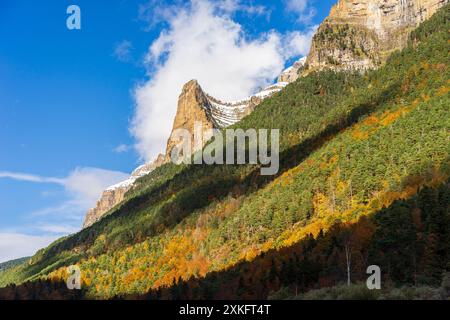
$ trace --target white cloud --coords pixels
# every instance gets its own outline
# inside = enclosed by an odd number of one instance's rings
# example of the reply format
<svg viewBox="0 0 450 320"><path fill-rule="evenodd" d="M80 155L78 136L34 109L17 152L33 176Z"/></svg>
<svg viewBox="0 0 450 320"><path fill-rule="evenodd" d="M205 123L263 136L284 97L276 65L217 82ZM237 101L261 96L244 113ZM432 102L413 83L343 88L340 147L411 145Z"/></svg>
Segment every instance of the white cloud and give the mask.
<svg viewBox="0 0 450 320"><path fill-rule="evenodd" d="M23 173L12 172L4 171L0 171L0 178L8 178L16 180L31 182L42 183L50 183L63 184L64 180L62 179L50 177L43 177L35 175Z"/></svg>
<svg viewBox="0 0 450 320"><path fill-rule="evenodd" d="M113 54L116 59L122 62L128 62L132 60L131 51L133 48L132 42L125 40L122 41L115 46Z"/></svg>
<svg viewBox="0 0 450 320"><path fill-rule="evenodd" d="M165 1L155 0L150 0L140 5L139 4L138 15L139 20L146 22L147 26L145 30L149 30L159 24L169 22L182 10L189 10L190 5L190 1L180 0L174 0L171 5L167 4ZM210 3L214 5L214 10L220 14L232 14L239 11L239 12L247 14L249 16L265 16L268 20L271 14L271 10L262 5L257 5L245 3L241 0L209 0ZM194 0L191 2L199 2L202 0Z"/></svg>
<svg viewBox="0 0 450 320"><path fill-rule="evenodd" d="M286 6L285 8L287 12L294 14L297 18L297 22L306 24L310 24L312 20L312 19L316 14L317 13L315 8L311 6L311 4L312 0L287 0L286 2Z"/></svg>
<svg viewBox="0 0 450 320"><path fill-rule="evenodd" d="M21 181L40 183L50 183L62 185L70 196L70 204L78 204L83 207L88 207L93 205L100 196L103 190L110 186L115 184L128 178L129 174L121 172L101 169L97 168L83 167L85 168L77 168L70 173L67 177L63 178L41 176L24 173L20 173L4 171L0 171L0 178L8 178Z"/></svg>
<svg viewBox="0 0 450 320"><path fill-rule="evenodd" d="M160 5L161 0L150 0L145 3L139 5L138 12L138 16L139 20L144 21L147 25L144 30L148 31L155 26L168 20L177 13L177 7L183 6L183 1L175 1L175 5Z"/></svg>
<svg viewBox="0 0 450 320"><path fill-rule="evenodd" d="M108 187L128 178L129 174L120 172L94 168L84 167L86 168L76 168L65 178L47 177L23 173L5 172L0 172L0 178L8 178L21 181L36 183L50 183L62 185L67 196L66 200L54 205L39 209L33 212L29 212L27 215L33 219L33 224L19 228L20 232L25 231L24 233L31 232L45 232L52 235L63 235L69 233L75 232L80 229L82 219L88 209L94 206L104 190Z"/></svg>
<svg viewBox="0 0 450 320"><path fill-rule="evenodd" d="M89 208L98 200L102 192L108 187L128 178L130 174L114 171L88 167L84 168L77 168L73 171L72 171L68 177L64 179L64 185L66 189L72 196L72 198L82 206Z"/></svg>
<svg viewBox="0 0 450 320"><path fill-rule="evenodd" d="M124 153L129 151L130 150L130 146L123 144L121 144L119 145L113 149L113 152L118 153Z"/></svg>
<svg viewBox="0 0 450 320"><path fill-rule="evenodd" d="M38 250L47 246L57 238L56 236L33 236L24 234L14 233L0 233L0 263L3 262L27 256L32 256Z"/></svg>
<svg viewBox="0 0 450 320"><path fill-rule="evenodd" d="M286 9L297 13L303 13L307 9L309 0L288 0L286 3Z"/></svg>
<svg viewBox="0 0 450 320"><path fill-rule="evenodd" d="M262 34L257 39L249 40L241 26L232 19L233 10L240 10L239 2L235 1L218 2L205 0L193 0L187 5L181 6L178 11L167 9L164 13L167 25L150 47L145 62L149 72L149 80L135 88L136 109L131 125L131 132L137 141L136 147L141 157L147 160L155 158L157 154L163 151L173 123L179 94L184 83L196 78L205 91L219 99L228 100L240 99L254 93L257 88L270 84L283 70L286 59L305 54L310 45L311 34L309 30L305 33L282 34L272 31Z"/></svg>
<svg viewBox="0 0 450 320"><path fill-rule="evenodd" d="M319 25L315 25L310 27L304 32L294 31L285 36L284 41L285 46L285 50L287 51L286 55L302 56L306 56L309 52L311 44L311 40Z"/></svg>

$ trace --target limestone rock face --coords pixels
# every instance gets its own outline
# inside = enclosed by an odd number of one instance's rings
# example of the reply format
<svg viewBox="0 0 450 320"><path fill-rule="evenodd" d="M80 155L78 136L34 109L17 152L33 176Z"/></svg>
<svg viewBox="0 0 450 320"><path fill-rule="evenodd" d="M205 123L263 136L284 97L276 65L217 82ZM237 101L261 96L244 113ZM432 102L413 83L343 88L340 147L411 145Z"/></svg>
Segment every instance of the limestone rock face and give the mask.
<svg viewBox="0 0 450 320"><path fill-rule="evenodd" d="M97 221L107 212L124 199L124 195L128 190L128 188L123 188L109 189L104 191L100 199L97 203L95 207L90 209L87 213L83 224L83 228L89 227Z"/></svg>
<svg viewBox="0 0 450 320"><path fill-rule="evenodd" d="M181 139L175 130L182 129L186 129L189 133L193 153L201 149L211 136L211 129L218 129L225 128L238 122L243 118L248 115L266 98L271 96L286 86L288 82L279 82L264 89L249 97L237 101L225 102L206 94L196 80L192 80L185 84L179 97L177 111L174 121L171 134L168 140L166 150L165 160L170 161L171 154L174 148L179 145ZM195 141L194 136L195 130L201 130L203 141ZM198 137L201 132L197 132Z"/></svg>
<svg viewBox="0 0 450 320"><path fill-rule="evenodd" d="M155 162L145 164L134 171L130 178L105 190L97 205L87 213L84 223L84 227L90 226L123 200L127 191L132 188L136 179L149 173L170 160L170 154L179 141L174 132L178 129L186 129L189 133L194 152L202 148L207 141L210 129L225 128L236 123L249 114L265 99L282 90L286 85L311 72L328 68L336 70L361 70L374 69L381 65L392 52L405 46L410 32L431 16L441 7L450 2L450 0L340 0L331 10L329 17L322 23L313 39L311 50L308 56L299 60L279 76L277 83L266 88L249 97L237 101L225 102L208 95L201 88L197 81L193 80L185 84L179 97L177 112L174 120L172 132L167 143L165 155L160 155ZM204 139L196 144L194 140L195 123L200 123Z"/></svg>
<svg viewBox="0 0 450 320"><path fill-rule="evenodd" d="M167 143L166 152L166 160L170 162L170 156L173 149L178 145L180 138L176 134L176 129L185 129L189 131L193 150L193 153L203 146L201 145L194 146L194 133L195 125L201 123L202 133L203 135L208 130L213 128L213 120L208 108L209 104L207 97L196 80L192 80L185 84L179 97L177 111L172 128L172 131Z"/></svg>
<svg viewBox="0 0 450 320"><path fill-rule="evenodd" d="M174 121L171 135L168 140L165 154L160 156L153 162L147 163L137 168L128 179L105 190L94 208L90 209L86 215L83 226L85 228L90 226L99 220L109 211L123 201L127 192L133 187L136 180L140 177L148 174L165 163L171 161L170 156L173 148L177 146L179 142L179 138L174 134L177 129L186 129L189 133L192 146L194 152L202 148L208 140L211 129L217 129L224 128L237 122L247 115L251 113L262 100L281 90L288 83L277 83L264 89L252 96L238 101L230 102L224 102L207 95L202 89L196 80L192 80L185 84L179 97L177 112ZM203 140L196 144L194 140L194 136L196 123L201 125Z"/></svg>
<svg viewBox="0 0 450 320"><path fill-rule="evenodd" d="M330 14L321 25L313 39L312 46L306 62L307 68L304 74L317 70L328 68L336 70L363 70L376 68L382 64L393 51L401 49L406 45L409 33L421 23L430 17L441 7L450 2L449 0L339 0L337 4L332 8Z"/></svg>
<svg viewBox="0 0 450 320"><path fill-rule="evenodd" d="M291 83L298 79L300 74L301 69L303 69L305 65L306 61L306 57L303 57L292 65L292 66L288 68L279 76L278 81L281 82Z"/></svg>
<svg viewBox="0 0 450 320"><path fill-rule="evenodd" d="M164 164L164 155L160 154L159 154L155 161L146 163L142 165L137 168L132 172L131 177L138 178L147 174L153 171L157 168Z"/></svg>
<svg viewBox="0 0 450 320"><path fill-rule="evenodd" d="M88 227L96 222L101 219L104 215L118 204L124 200L126 194L133 186L135 181L140 177L150 173L158 167L164 164L164 156L160 154L154 162L147 163L137 168L131 175L128 179L110 187L104 191L101 197L94 208L91 208L87 213L83 224L83 228Z"/></svg>

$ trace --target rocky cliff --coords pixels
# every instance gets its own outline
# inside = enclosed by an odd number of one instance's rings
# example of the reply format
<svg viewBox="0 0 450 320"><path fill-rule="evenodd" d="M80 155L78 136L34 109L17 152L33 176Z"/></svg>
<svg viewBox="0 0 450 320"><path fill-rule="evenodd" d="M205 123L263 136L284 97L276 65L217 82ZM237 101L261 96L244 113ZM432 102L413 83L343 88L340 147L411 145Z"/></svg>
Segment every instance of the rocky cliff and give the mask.
<svg viewBox="0 0 450 320"><path fill-rule="evenodd" d="M190 132L191 140L194 152L202 148L208 139L206 134L208 130L214 128L224 128L237 122L253 111L256 106L264 99L281 90L287 83L279 82L264 89L252 96L239 101L229 102L224 102L214 98L205 93L195 79L185 84L179 97L176 115L174 121L171 134L168 140L165 155L160 154L154 162L147 163L139 167L131 174L130 178L105 190L94 208L90 209L87 213L83 225L83 229L93 224L114 207L124 200L125 195L133 186L135 181L140 177L148 174L158 167L170 160L170 155L172 150L179 142L173 133L177 129L186 129ZM194 144L194 127L196 122L202 124L204 140L200 142L196 147Z"/></svg>
<svg viewBox="0 0 450 320"><path fill-rule="evenodd" d="M101 197L96 204L96 206L88 211L85 217L83 224L83 228L88 227L93 224L97 221L106 213L116 205L122 201L123 201L125 193L129 190L127 189L129 188L123 187L122 188L108 189L103 192Z"/></svg>
<svg viewBox="0 0 450 320"><path fill-rule="evenodd" d="M336 70L363 70L376 68L382 64L393 51L403 48L406 44L409 33L421 23L430 17L441 7L450 1L448 0L339 0L337 4L332 8L330 14L320 26L313 39L312 46L306 62L307 67L302 74L306 74L312 71L328 68Z"/></svg>
<svg viewBox="0 0 450 320"><path fill-rule="evenodd" d="M298 79L299 75L301 72L305 67L306 59L308 57L303 57L288 68L279 76L278 81L281 82L285 82L289 83L293 82Z"/></svg>
<svg viewBox="0 0 450 320"><path fill-rule="evenodd" d="M84 227L91 225L107 212L123 200L126 193L131 188L138 177L149 173L157 167L170 160L171 151L179 143L174 134L174 130L184 128L190 132L194 152L201 148L206 141L201 141L198 145L194 145L194 127L196 122L202 123L203 134L213 128L224 128L234 124L253 111L256 106L264 99L283 89L287 84L296 80L300 76L318 70L328 68L336 70L363 70L376 68L381 65L392 52L405 46L409 33L421 23L430 17L441 7L450 2L450 0L339 0L337 4L332 8L330 14L320 26L314 36L311 49L308 56L299 60L280 75L277 83L251 96L239 101L227 102L221 101L205 93L200 86L197 81L193 80L184 85L180 96L171 134L167 143L165 155L160 155L155 162L146 164L135 170L129 179L115 186L110 187L105 191L95 207L89 211L85 219Z"/></svg>
<svg viewBox="0 0 450 320"><path fill-rule="evenodd" d="M83 225L83 229L93 224L97 221L109 211L118 204L123 201L126 193L128 191L133 187L135 181L140 177L150 173L155 169L160 166L164 163L164 156L160 154L154 162L147 163L135 169L131 175L128 179L110 187L103 192L101 197L94 208L90 209L87 213Z"/></svg>
<svg viewBox="0 0 450 320"><path fill-rule="evenodd" d="M214 127L213 123L213 119L210 113L208 98L196 80L192 80L185 84L179 97L177 111L172 128L172 131L167 143L166 152L166 161L170 161L170 155L172 150L179 142L174 132L178 129L187 129L190 133L192 144L194 141L194 127L195 123L202 123L202 134ZM193 146L194 152L203 146L201 145Z"/></svg>
<svg viewBox="0 0 450 320"><path fill-rule="evenodd" d="M289 82L278 82L262 90L251 96L238 101L225 102L206 94L196 80L192 80L185 84L179 97L177 111L174 121L171 134L168 140L166 150L166 161L170 161L170 156L173 149L179 142L179 138L173 133L178 129L187 129L190 134L193 151L194 152L202 148L209 138L210 129L218 129L225 128L236 123L252 112L261 101L284 88ZM198 143L194 143L194 131L196 123L201 123L202 132L204 139ZM282 79L287 79L287 75Z"/></svg>

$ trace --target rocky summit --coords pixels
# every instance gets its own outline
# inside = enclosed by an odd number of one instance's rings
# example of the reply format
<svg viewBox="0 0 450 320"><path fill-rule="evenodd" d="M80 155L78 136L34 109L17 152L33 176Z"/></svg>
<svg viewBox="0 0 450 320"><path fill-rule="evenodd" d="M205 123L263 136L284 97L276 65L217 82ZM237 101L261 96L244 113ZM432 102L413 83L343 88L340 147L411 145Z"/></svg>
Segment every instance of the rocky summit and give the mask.
<svg viewBox="0 0 450 320"><path fill-rule="evenodd" d="M296 63L281 74L277 83L240 101L225 102L212 97L203 90L208 84L192 80L181 89L173 129L188 129L194 140L198 139L195 121L207 128L275 129L279 129L279 174L263 175L258 164L222 165L177 165L167 161L167 154L178 142L173 131L164 152L156 161L137 168L128 179L107 189L96 207L90 211L83 230L58 240L28 259L0 264L0 299L62 299L225 300L314 300L319 299L450 300L450 151L448 142L450 93L449 47L450 3L437 10L445 1L357 1L339 1L316 35L308 59ZM209 313L192 310L188 304L178 314ZM67 290L75 282L82 290Z"/></svg>
<svg viewBox="0 0 450 320"><path fill-rule="evenodd" d="M173 133L178 129L187 129L191 134L193 142L195 123L202 123L202 136L207 138L206 131L213 128L219 129L233 125L249 114L265 99L280 91L288 84L312 72L327 69L332 69L337 71L350 70L363 71L380 67L391 53L406 46L409 34L421 23L429 18L441 7L450 2L450 0L340 0L331 10L329 15L319 27L313 39L309 55L299 60L280 74L276 83L242 100L225 102L208 95L196 80L192 80L184 85L178 101L177 111L164 155L160 155L154 162L147 163L135 170L129 179L105 190L97 205L88 211L83 226L87 227L99 220L102 216L123 200L127 191L131 189L136 179L151 172L156 168L169 161L171 152L178 142ZM201 149L206 141L202 141L198 146L194 146L193 151Z"/></svg>
<svg viewBox="0 0 450 320"><path fill-rule="evenodd" d="M327 68L338 70L364 70L378 68L393 51L401 49L406 46L409 34L422 22L428 19L441 7L447 4L449 0L340 0L331 10L330 14L320 26L314 36L311 49L306 61L307 68L303 72L304 74Z"/></svg>
<svg viewBox="0 0 450 320"><path fill-rule="evenodd" d="M208 138L207 133L211 129L218 129L225 128L238 122L253 111L257 105L266 98L283 89L289 83L285 82L278 82L262 90L251 96L238 101L226 102L222 101L211 96L204 92L199 84L196 80L192 80L184 85L183 89L178 101L178 106L172 129L172 132L168 140L166 151L166 161L169 161L172 149L179 143L174 135L174 131L178 129L186 129L190 132L192 137L191 141L194 141L194 127L195 123L202 123L202 136ZM193 152L200 150L207 141L203 141L193 148Z"/></svg>

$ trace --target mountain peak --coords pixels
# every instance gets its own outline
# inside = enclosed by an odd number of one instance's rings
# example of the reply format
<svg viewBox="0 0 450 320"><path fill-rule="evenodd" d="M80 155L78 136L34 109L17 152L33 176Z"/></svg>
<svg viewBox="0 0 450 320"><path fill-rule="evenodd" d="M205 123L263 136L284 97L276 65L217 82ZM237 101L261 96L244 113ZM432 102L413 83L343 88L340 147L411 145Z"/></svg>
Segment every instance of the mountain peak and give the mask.
<svg viewBox="0 0 450 320"><path fill-rule="evenodd" d="M309 55L301 59L282 72L276 83L250 96L237 101L222 101L205 93L197 80L193 79L184 84L179 99L171 134L167 142L165 155L160 155L154 162L148 163L136 169L128 179L105 190L96 207L88 212L84 225L85 227L93 223L124 199L125 193L131 188L138 177L149 173L159 166L169 161L171 152L178 142L173 133L178 129L188 129L194 142L194 126L197 121L202 123L203 136L213 128L225 128L238 122L253 111L262 101L283 89L286 85L311 72L325 69L340 70L363 70L379 68L391 53L406 46L408 34L421 23L430 17L441 7L450 2L449 0L340 0L332 8L329 15L319 27L314 37ZM200 149L206 141L201 144Z"/></svg>
<svg viewBox="0 0 450 320"><path fill-rule="evenodd" d="M430 17L441 7L447 4L450 0L357 0L341 0L331 8L330 14L320 26L313 39L312 46L306 62L308 67L304 74L314 71L325 69L342 70L364 70L377 68L385 62L387 58L393 51L402 49L406 46L409 33L421 23Z"/></svg>

